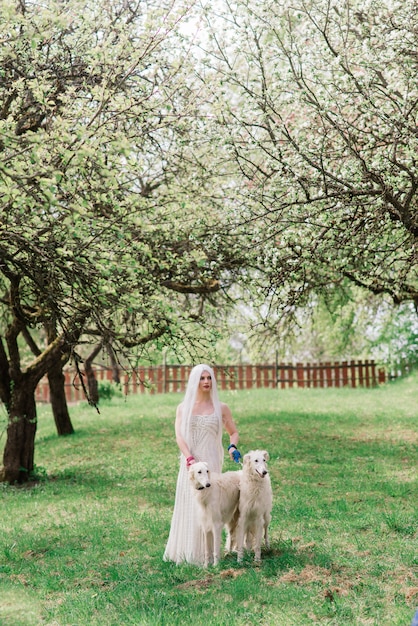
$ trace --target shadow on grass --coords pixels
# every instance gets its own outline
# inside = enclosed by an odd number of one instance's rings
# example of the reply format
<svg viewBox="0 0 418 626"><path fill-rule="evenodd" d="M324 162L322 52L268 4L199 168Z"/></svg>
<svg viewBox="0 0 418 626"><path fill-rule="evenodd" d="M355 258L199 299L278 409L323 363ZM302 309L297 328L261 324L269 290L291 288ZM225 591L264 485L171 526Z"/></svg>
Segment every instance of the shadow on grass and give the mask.
<svg viewBox="0 0 418 626"><path fill-rule="evenodd" d="M85 488L88 491L94 491L98 497L102 494L105 498L107 495L107 490L123 487L126 480L122 470L119 472L106 470L106 472L100 472L100 469L96 467L87 469L83 467L66 468L56 473L48 474L45 468L41 467L36 467L30 480L24 483L11 485L7 484L2 485L2 490L17 491L25 491L29 492L33 490L37 491L42 490L47 491L52 489L65 492L68 498L72 497L73 491L67 487Z"/></svg>
<svg viewBox="0 0 418 626"><path fill-rule="evenodd" d="M299 545L290 540L288 541L282 541L272 542L270 549L266 549L262 550L262 561L259 567L266 578L276 578L281 573L287 572L291 570L299 571L308 566L323 568L329 568L333 565L331 556L313 544ZM247 554L243 562L245 565L254 564L253 558L251 554Z"/></svg>
<svg viewBox="0 0 418 626"><path fill-rule="evenodd" d="M332 560L330 556L320 549L316 548L314 544L304 545L298 545L292 541L272 541L270 549L262 548L260 563L255 562L253 552L245 551L242 562L237 562L237 552L228 553L221 558L220 564L216 567L211 566L206 569L202 567L185 563L180 567L168 562L167 568L183 574L189 570L194 573L199 572L207 574L209 578L216 574L225 575L229 573L234 577L234 570L242 573L246 571L256 570L268 578L277 578L278 574L293 570L301 570L307 566L322 568L332 568Z"/></svg>

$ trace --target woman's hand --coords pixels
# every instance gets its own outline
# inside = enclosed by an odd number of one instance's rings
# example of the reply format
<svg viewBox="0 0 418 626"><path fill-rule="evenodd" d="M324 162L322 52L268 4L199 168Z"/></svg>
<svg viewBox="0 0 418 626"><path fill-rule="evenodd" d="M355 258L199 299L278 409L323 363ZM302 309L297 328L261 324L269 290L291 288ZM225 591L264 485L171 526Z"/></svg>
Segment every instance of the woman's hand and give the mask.
<svg viewBox="0 0 418 626"><path fill-rule="evenodd" d="M241 454L235 445L236 444L230 444L228 447L229 456L234 462L239 463L239 462L241 458Z"/></svg>

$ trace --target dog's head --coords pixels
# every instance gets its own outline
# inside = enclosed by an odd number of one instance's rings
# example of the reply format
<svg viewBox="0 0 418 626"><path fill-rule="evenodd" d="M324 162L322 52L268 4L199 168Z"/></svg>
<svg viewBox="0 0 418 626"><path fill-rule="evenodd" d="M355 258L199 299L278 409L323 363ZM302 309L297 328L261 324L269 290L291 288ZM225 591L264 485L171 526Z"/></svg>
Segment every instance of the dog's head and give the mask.
<svg viewBox="0 0 418 626"><path fill-rule="evenodd" d="M269 459L269 455L267 451L263 450L257 450L251 451L244 455L243 460L243 467L249 471L255 473L263 478L268 474L267 462Z"/></svg>
<svg viewBox="0 0 418 626"><path fill-rule="evenodd" d="M193 488L200 490L207 488L211 486L210 479L210 474L207 462L195 462L190 466L188 470L189 478L192 484Z"/></svg>

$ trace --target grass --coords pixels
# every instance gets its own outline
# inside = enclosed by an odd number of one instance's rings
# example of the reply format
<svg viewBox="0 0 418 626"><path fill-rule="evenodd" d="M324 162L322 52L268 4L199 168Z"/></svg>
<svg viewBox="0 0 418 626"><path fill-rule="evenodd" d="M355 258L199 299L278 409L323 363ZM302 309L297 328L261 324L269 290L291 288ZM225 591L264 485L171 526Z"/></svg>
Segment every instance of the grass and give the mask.
<svg viewBox="0 0 418 626"><path fill-rule="evenodd" d="M100 415L83 403L71 409L76 435L57 438L49 407L40 407L36 459L39 483L21 488L0 485L0 625L7 626L175 626L189 623L195 626L270 625L286 626L303 624L409 626L418 601L417 376L411 377L374 390L261 390L224 393L221 398L229 404L240 429L240 451L258 448L269 450L274 499L270 552L262 553L262 565L256 568L248 555L239 567L232 555L223 559L218 567L207 570L187 565L178 566L161 561L171 517L179 459L174 439L174 414L179 395L117 397L102 405ZM228 459L223 469L235 469Z"/></svg>

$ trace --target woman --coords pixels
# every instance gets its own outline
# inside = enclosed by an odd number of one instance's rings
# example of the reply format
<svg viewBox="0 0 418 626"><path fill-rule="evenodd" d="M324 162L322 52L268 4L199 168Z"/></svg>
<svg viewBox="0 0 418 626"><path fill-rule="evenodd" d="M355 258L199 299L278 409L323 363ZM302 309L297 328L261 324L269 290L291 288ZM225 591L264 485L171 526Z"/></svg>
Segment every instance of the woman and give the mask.
<svg viewBox="0 0 418 626"><path fill-rule="evenodd" d="M177 407L175 425L176 441L181 453L180 458L180 468L177 481L176 496L169 537L164 554L164 560L173 561L177 563L186 562L200 565L204 564L204 555L203 534L198 526L197 505L189 484L188 469L195 461L204 461L208 463L210 471L220 473L222 468L223 459L222 436L224 427L230 438L228 449L231 459L238 460L239 454L237 447L239 435L230 410L227 405L219 401L215 376L212 368L205 364L195 365L191 372L183 402Z"/></svg>

